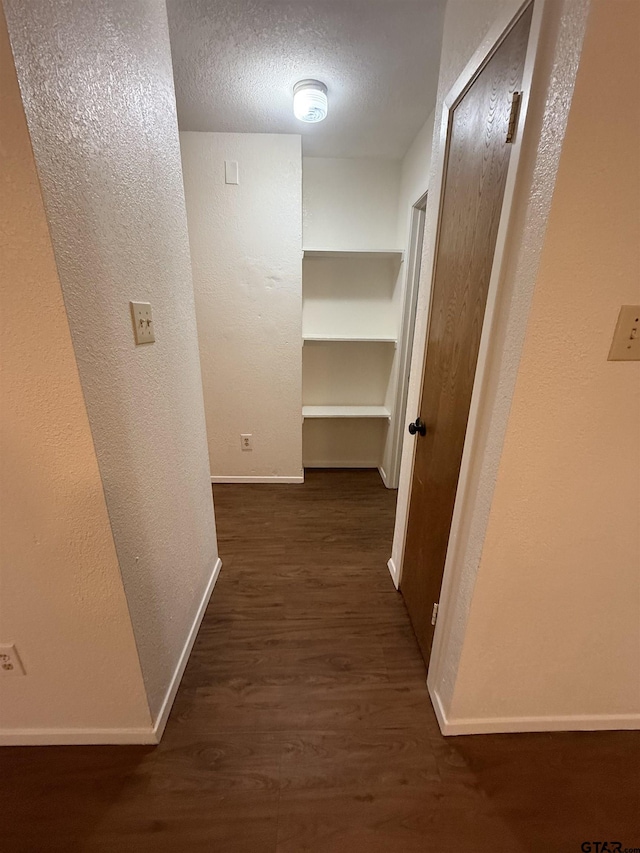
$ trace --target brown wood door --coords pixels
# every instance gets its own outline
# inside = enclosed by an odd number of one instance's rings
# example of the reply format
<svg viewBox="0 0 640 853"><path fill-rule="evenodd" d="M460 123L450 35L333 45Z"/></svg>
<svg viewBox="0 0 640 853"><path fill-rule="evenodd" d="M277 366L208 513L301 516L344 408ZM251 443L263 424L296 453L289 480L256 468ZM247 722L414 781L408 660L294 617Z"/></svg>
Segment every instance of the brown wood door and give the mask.
<svg viewBox="0 0 640 853"><path fill-rule="evenodd" d="M416 435L416 449L401 588L424 659L428 664L434 630L432 623L433 605L439 600L486 304L511 147L506 141L513 92L520 89L531 18L529 6L455 108L450 123L448 157L445 176L420 412L420 418L426 426L425 436Z"/></svg>

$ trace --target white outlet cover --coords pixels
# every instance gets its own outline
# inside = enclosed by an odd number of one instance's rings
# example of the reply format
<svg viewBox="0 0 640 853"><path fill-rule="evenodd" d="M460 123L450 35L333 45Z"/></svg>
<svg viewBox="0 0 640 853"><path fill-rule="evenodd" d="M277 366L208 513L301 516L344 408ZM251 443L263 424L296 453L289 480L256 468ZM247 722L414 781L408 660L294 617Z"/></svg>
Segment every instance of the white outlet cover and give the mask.
<svg viewBox="0 0 640 853"><path fill-rule="evenodd" d="M9 645L0 645L0 676L20 676L25 675L25 671L14 644Z"/></svg>
<svg viewBox="0 0 640 853"><path fill-rule="evenodd" d="M640 305L622 305L620 311L608 357L608 361L615 361L640 360Z"/></svg>
<svg viewBox="0 0 640 853"><path fill-rule="evenodd" d="M153 321L151 304L148 302L137 302L131 301L130 305L136 345L155 342L155 333Z"/></svg>

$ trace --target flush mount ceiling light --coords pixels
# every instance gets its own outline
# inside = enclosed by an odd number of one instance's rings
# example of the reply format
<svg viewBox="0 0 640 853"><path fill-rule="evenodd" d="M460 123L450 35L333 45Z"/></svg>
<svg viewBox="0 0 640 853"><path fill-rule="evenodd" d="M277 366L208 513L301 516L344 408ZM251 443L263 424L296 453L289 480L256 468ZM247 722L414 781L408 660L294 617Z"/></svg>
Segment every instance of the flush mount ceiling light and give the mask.
<svg viewBox="0 0 640 853"><path fill-rule="evenodd" d="M294 115L300 120L309 123L313 123L321 121L326 117L328 108L327 93L327 86L318 80L306 79L295 84L293 91L294 95L293 100Z"/></svg>

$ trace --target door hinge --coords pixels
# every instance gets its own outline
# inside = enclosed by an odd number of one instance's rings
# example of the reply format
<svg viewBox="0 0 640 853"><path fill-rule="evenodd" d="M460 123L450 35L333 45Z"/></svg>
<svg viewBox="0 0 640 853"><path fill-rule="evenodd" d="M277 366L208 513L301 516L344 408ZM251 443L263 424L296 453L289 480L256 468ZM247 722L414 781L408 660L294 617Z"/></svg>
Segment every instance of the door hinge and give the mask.
<svg viewBox="0 0 640 853"><path fill-rule="evenodd" d="M510 113L506 138L506 143L512 143L515 135L516 129L522 97L522 93L515 91L512 96L511 108Z"/></svg>
<svg viewBox="0 0 640 853"><path fill-rule="evenodd" d="M435 627L437 619L439 605L438 603L434 603L433 606L431 620L431 625Z"/></svg>

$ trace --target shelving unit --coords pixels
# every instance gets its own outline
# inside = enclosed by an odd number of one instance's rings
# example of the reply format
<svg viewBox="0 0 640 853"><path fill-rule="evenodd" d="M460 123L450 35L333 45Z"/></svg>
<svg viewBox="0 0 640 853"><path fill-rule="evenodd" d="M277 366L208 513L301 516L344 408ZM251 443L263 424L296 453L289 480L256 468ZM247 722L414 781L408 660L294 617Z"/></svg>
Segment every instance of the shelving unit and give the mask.
<svg viewBox="0 0 640 853"><path fill-rule="evenodd" d="M348 336L314 335L303 335L303 343L322 342L358 342L381 343L390 343L397 344L397 339L394 337L386 337Z"/></svg>
<svg viewBox="0 0 640 853"><path fill-rule="evenodd" d="M347 418L383 418L388 419L392 416L390 412L385 406L303 406L302 413L304 419Z"/></svg>
<svg viewBox="0 0 640 853"><path fill-rule="evenodd" d="M403 252L397 249L371 250L351 250L320 248L308 248L303 251L303 461L306 467L380 467L388 430L392 417L394 361L398 335L398 281Z"/></svg>
<svg viewBox="0 0 640 853"><path fill-rule="evenodd" d="M398 249L378 250L373 251L367 250L363 251L359 250L338 250L313 248L303 249L303 258L338 258L353 259L357 258L364 259L392 259L400 261L403 259L403 251Z"/></svg>

